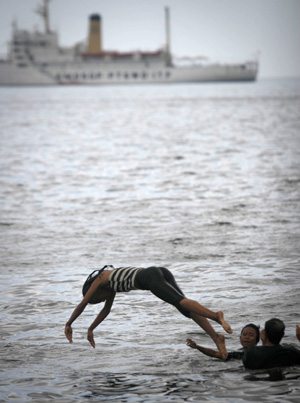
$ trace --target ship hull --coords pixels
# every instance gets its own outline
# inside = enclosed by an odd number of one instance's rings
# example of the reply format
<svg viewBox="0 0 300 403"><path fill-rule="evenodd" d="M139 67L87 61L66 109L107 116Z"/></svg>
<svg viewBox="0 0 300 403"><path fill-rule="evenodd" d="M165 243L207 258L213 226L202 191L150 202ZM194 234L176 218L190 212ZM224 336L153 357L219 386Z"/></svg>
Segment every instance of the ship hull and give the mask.
<svg viewBox="0 0 300 403"><path fill-rule="evenodd" d="M4 62L0 64L0 86L10 86L43 85L53 85L57 84L54 79L43 72L40 72L39 69L33 66L28 66L25 68L20 68L12 63Z"/></svg>
<svg viewBox="0 0 300 403"><path fill-rule="evenodd" d="M37 65L29 65L22 67L7 62L5 63L0 63L0 86L53 85L101 85L124 84L183 83L218 82L235 81L252 81L256 80L257 72L257 66L255 63L247 64L240 64L224 65L220 64L172 67L167 67L163 65L155 65L151 66L139 65L122 65L110 63L104 66L96 63L69 63L62 66L52 65L45 67L41 67Z"/></svg>

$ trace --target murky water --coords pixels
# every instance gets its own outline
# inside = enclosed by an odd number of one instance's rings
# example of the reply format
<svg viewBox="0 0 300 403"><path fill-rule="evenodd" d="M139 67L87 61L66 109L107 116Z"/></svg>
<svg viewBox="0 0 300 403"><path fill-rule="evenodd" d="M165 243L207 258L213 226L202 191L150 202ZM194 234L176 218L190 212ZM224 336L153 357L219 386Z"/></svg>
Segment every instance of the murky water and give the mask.
<svg viewBox="0 0 300 403"><path fill-rule="evenodd" d="M185 293L213 310L222 309L235 334L226 336L228 350L239 349L239 333L243 325L251 321L262 326L271 316L283 319L287 327L284 342L300 346L295 337L295 326L300 320L300 81L270 81L251 84L224 84L118 87L1 88L0 92L1 298L1 331L0 402L50 401L71 402L88 400L134 402L182 401L233 402L255 401L278 402L297 402L300 398L300 367L285 368L280 371L246 371L240 361L224 363L204 356L184 345L187 336L208 347L213 344L200 328L149 293L138 291L118 295L111 314L95 332L96 350L92 349L86 340L86 330L100 309L91 305L74 324L74 342L71 346L63 336L64 325L81 296L81 285L91 269L105 264L146 266L163 265L171 270Z"/></svg>

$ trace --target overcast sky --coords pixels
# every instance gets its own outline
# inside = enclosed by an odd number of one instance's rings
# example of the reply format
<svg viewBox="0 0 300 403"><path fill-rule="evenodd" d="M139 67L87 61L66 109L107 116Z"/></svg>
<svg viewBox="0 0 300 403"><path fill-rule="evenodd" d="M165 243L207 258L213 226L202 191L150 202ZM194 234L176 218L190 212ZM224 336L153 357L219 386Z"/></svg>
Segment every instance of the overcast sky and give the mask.
<svg viewBox="0 0 300 403"><path fill-rule="evenodd" d="M171 21L171 51L176 56L205 56L213 60L226 61L244 61L260 53L260 77L277 77L300 76L300 0L50 0L50 28L58 32L60 46L71 46L80 41L87 40L89 14L98 13L102 16L103 49L124 51L135 50L153 51L163 46L165 42L165 32L164 7L169 6ZM11 35L11 24L13 19L17 21L18 27L24 29L43 29L42 19L33 11L42 0L0 0L0 53L2 57L7 52L7 44Z"/></svg>

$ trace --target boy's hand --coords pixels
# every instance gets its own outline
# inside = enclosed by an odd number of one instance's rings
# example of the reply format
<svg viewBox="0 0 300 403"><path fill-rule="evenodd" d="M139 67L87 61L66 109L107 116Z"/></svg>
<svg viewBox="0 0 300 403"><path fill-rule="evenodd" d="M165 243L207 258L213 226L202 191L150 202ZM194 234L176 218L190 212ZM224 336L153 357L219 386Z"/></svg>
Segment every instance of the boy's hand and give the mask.
<svg viewBox="0 0 300 403"><path fill-rule="evenodd" d="M95 348L95 343L93 333L93 331L89 329L88 331L88 335L87 338L93 348Z"/></svg>
<svg viewBox="0 0 300 403"><path fill-rule="evenodd" d="M196 343L192 340L191 339L187 339L186 342L187 346L192 347L190 348L196 349L197 347Z"/></svg>
<svg viewBox="0 0 300 403"><path fill-rule="evenodd" d="M72 343L72 329L70 325L65 325L65 331L64 331L66 338L70 341L68 342Z"/></svg>

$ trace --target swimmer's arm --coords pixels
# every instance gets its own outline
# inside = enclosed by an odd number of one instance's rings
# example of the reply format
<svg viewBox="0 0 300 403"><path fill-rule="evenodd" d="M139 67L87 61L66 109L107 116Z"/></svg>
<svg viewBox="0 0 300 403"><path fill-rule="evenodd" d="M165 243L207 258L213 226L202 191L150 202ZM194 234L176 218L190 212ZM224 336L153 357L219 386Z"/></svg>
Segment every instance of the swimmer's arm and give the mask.
<svg viewBox="0 0 300 403"><path fill-rule="evenodd" d="M72 330L71 326L74 321L79 317L86 307L88 303L93 296L96 291L97 291L98 287L104 286L108 283L108 279L111 272L112 271L108 271L103 273L92 283L92 284L90 288L82 300L77 306L74 310L70 317L65 326L65 334L70 343L72 343Z"/></svg>
<svg viewBox="0 0 300 403"><path fill-rule="evenodd" d="M90 326L88 330L88 336L87 338L94 349L95 347L95 343L93 335L93 331L99 324L105 320L105 319L109 314L114 301L115 296L115 292L112 292L111 296L107 298L107 299L103 308L98 315L94 321Z"/></svg>
<svg viewBox="0 0 300 403"><path fill-rule="evenodd" d="M212 349L207 348L197 345L197 350L206 355L212 357L220 359L222 359L220 352Z"/></svg>
<svg viewBox="0 0 300 403"><path fill-rule="evenodd" d="M187 339L187 345L192 348L195 349L208 356L220 359L222 359L222 357L219 351L218 351L198 345L192 340L191 339Z"/></svg>

